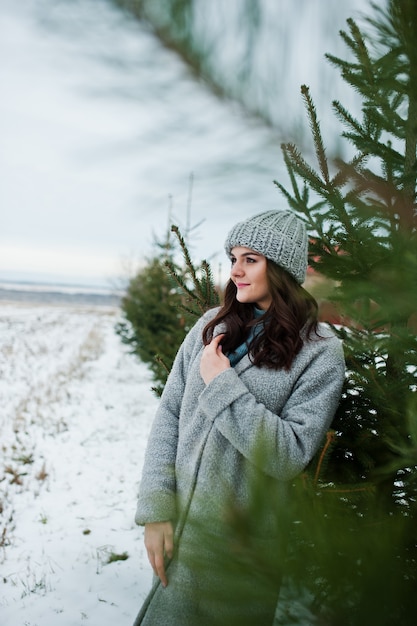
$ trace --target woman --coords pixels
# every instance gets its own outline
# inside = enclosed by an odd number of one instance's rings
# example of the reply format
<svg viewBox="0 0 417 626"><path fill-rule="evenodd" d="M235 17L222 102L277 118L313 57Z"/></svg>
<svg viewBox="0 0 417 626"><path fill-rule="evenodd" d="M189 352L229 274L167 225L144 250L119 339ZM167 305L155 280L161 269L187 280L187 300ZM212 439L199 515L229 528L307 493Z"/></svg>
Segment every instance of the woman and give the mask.
<svg viewBox="0 0 417 626"><path fill-rule="evenodd" d="M320 446L338 405L344 376L344 361L341 343L330 330L317 322L317 304L301 286L306 276L308 239L303 222L289 211L268 211L239 223L230 231L224 246L231 261L231 271L223 306L206 313L189 332L178 353L166 384L149 438L139 495L136 522L145 526L145 546L156 577L153 587L136 619L135 626L193 626L243 624L258 626L273 623L278 590L266 584L261 569L257 570L251 557L276 548L281 531L275 515L262 504L254 505L254 486L260 480L271 481L271 497L281 497L290 481L306 467ZM239 542L233 532L235 514L248 521L250 541Z"/></svg>

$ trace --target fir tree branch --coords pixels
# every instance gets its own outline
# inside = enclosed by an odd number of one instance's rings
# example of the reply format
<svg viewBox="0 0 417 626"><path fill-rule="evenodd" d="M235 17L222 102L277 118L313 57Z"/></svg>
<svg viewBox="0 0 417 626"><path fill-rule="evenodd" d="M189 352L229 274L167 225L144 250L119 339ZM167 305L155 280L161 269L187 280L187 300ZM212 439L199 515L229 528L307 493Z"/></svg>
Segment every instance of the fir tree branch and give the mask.
<svg viewBox="0 0 417 626"><path fill-rule="evenodd" d="M189 297L191 301L194 297L194 292L187 286L182 276L180 276L172 261L164 260L164 265L172 279L173 279L183 292L185 292Z"/></svg>
<svg viewBox="0 0 417 626"><path fill-rule="evenodd" d="M317 484L321 471L324 460L326 455L334 441L336 436L335 431L328 431L326 434L326 441L321 452L317 465L316 471L314 477L314 483Z"/></svg>
<svg viewBox="0 0 417 626"><path fill-rule="evenodd" d="M297 180L295 176L294 171L292 167L288 152L286 148L286 144L282 143L281 148L283 155L287 171L289 175L292 188L293 189L294 197L297 201L297 202L301 204L301 197L298 186ZM286 195L286 190L278 183L276 183L280 188ZM303 187L306 189L306 186Z"/></svg>
<svg viewBox="0 0 417 626"><path fill-rule="evenodd" d="M170 370L163 358L159 355L155 355L155 361L161 365L166 372L168 375L170 371Z"/></svg>
<svg viewBox="0 0 417 626"><path fill-rule="evenodd" d="M309 89L306 85L302 85L301 90L302 95L305 102L313 135L313 139L316 151L316 155L319 163L320 170L326 184L329 184L329 174L328 165L320 129L320 125L317 118L317 113L311 97Z"/></svg>
<svg viewBox="0 0 417 626"><path fill-rule="evenodd" d="M189 270L194 287L196 291L203 300L204 295L201 289L201 286L196 273L196 270L193 264L187 247L185 241L180 232L178 226L172 224L171 228L178 240L183 254L187 269Z"/></svg>
<svg viewBox="0 0 417 626"><path fill-rule="evenodd" d="M351 128L355 130L358 135L363 136L364 132L363 128L359 121L350 114L347 110L339 101L335 100L332 104L333 109L337 117L344 123Z"/></svg>
<svg viewBox="0 0 417 626"><path fill-rule="evenodd" d="M352 169L357 170L361 168L366 161L368 155L360 153L355 155L351 161L347 163L339 159L335 159L335 165L339 168L332 180L331 185L337 188L343 187L347 182L349 178L349 173ZM346 202L346 196L345 199Z"/></svg>
<svg viewBox="0 0 417 626"><path fill-rule="evenodd" d="M374 83L374 77L373 64L363 37L357 25L353 19L349 18L347 21L352 37L353 46L351 48L358 61L362 72L364 83L367 84L369 94L369 89Z"/></svg>
<svg viewBox="0 0 417 626"><path fill-rule="evenodd" d="M321 195L325 189L323 182L318 175L309 164L305 161L297 147L294 144L288 143L283 145L287 155L287 156L293 170L299 174L303 178L308 179L312 187Z"/></svg>
<svg viewBox="0 0 417 626"><path fill-rule="evenodd" d="M405 124L405 143L404 166L404 191L407 198L414 204L416 197L417 167L417 160L416 158L417 146L417 56L416 55L416 63L412 65L409 80L409 99L407 117ZM414 45L416 45L417 31L414 38ZM409 220L414 222L414 227L416 227L416 220Z"/></svg>

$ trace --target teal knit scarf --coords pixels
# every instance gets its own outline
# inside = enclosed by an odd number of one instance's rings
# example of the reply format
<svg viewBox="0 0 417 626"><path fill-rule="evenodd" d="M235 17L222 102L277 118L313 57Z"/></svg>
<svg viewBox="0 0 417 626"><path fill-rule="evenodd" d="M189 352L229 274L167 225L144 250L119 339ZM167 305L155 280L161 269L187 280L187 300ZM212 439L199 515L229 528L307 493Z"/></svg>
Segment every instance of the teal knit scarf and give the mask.
<svg viewBox="0 0 417 626"><path fill-rule="evenodd" d="M231 365L233 368L248 352L248 347L253 338L259 334L263 329L263 323L259 323L251 328L250 333L246 340L241 344L231 353L227 354ZM264 311L254 307L255 318L260 318L264 313Z"/></svg>

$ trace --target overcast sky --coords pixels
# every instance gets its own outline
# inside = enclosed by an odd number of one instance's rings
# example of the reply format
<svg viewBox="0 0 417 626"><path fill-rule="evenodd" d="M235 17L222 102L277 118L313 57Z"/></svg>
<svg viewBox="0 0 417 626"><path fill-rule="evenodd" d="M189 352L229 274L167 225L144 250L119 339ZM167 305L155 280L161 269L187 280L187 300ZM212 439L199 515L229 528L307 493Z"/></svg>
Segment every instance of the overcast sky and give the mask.
<svg viewBox="0 0 417 626"><path fill-rule="evenodd" d="M104 0L69 1L0 0L0 179L0 281L17 279L106 284L151 253L153 236L164 237L169 218L186 228L191 174L193 178L190 225L201 224L195 231L192 251L196 259L208 258L227 266L222 244L230 227L238 220L258 212L285 205L272 180L282 177L283 167L278 136L243 116L237 105L217 100L203 85L195 81L180 62L134 22Z"/></svg>

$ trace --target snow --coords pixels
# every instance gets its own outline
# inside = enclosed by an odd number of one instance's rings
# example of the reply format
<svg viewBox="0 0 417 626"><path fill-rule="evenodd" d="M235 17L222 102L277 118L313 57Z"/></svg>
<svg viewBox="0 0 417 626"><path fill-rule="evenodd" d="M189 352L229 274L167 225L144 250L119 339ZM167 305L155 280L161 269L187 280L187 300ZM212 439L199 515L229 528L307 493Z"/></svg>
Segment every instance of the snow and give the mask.
<svg viewBox="0 0 417 626"><path fill-rule="evenodd" d="M0 532L0 566L1 570L0 621L3 626L58 626L131 624L150 586L152 576L143 544L143 530L134 523L135 501L147 437L158 401L151 390L152 381L148 369L126 350L113 330L120 314L117 308L93 306L67 306L3 303L0 310L0 392L2 412L0 416L1 449L0 498L1 521ZM109 563L109 557L122 557Z"/></svg>
<svg viewBox="0 0 417 626"><path fill-rule="evenodd" d="M0 307L0 434L1 438L0 479L0 626L81 626L89 624L104 626L131 626L151 585L152 573L143 543L143 529L134 524L136 498L147 439L158 401L151 389L153 380L147 367L127 351L114 330L120 315L119 308L108 306L63 304L58 297L55 304L26 301L4 301ZM290 587L282 595L276 623L310 626L316 622L308 607Z"/></svg>

